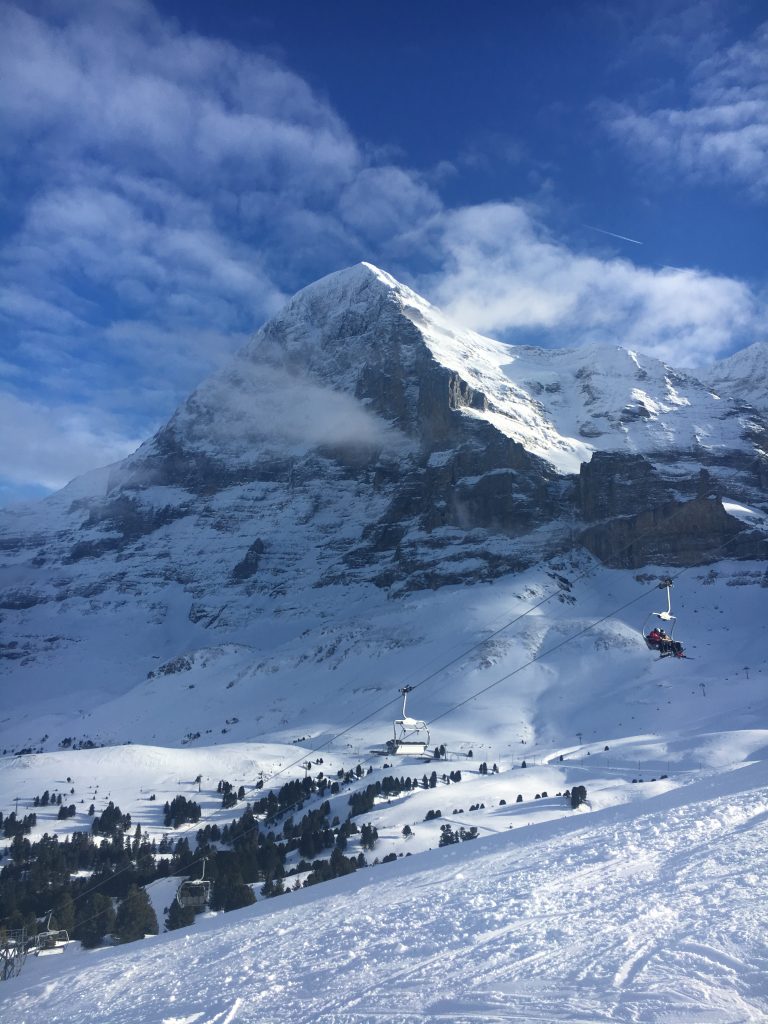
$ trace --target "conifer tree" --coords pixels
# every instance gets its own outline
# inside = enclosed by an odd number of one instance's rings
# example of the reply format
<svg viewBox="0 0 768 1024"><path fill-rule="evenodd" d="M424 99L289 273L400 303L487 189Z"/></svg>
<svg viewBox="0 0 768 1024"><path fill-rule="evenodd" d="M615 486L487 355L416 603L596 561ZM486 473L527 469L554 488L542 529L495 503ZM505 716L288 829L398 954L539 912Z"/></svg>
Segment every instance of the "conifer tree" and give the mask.
<svg viewBox="0 0 768 1024"><path fill-rule="evenodd" d="M142 938L147 934L158 934L158 922L146 891L138 886L131 886L123 900L119 903L115 924L115 934L121 943L126 943Z"/></svg>
<svg viewBox="0 0 768 1024"><path fill-rule="evenodd" d="M100 893L95 893L84 899L78 908L78 914L74 931L74 938L78 939L85 948L89 949L100 945L106 935L113 931L115 924L115 913L111 899Z"/></svg>
<svg viewBox="0 0 768 1024"><path fill-rule="evenodd" d="M52 928L64 930L69 934L73 932L75 921L75 905L70 892L65 892L58 900L56 905L55 914L52 916L51 923Z"/></svg>
<svg viewBox="0 0 768 1024"><path fill-rule="evenodd" d="M194 922L195 916L195 912L193 908L189 907L181 907L178 902L174 899L165 919L165 926L167 930L174 930L189 926Z"/></svg>

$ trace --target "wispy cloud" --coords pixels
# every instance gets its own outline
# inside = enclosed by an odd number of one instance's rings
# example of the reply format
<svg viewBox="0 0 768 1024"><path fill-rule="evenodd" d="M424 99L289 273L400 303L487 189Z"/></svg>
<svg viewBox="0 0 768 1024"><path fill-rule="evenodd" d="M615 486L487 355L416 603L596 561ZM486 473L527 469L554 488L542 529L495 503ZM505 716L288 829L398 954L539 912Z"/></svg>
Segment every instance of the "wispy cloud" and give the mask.
<svg viewBox="0 0 768 1024"><path fill-rule="evenodd" d="M217 449L234 461L251 457L255 445L277 442L300 448L320 446L401 450L412 446L407 438L351 394L332 389L304 373L265 361L254 363L253 356L234 360L225 370L206 381L194 395L190 408L182 407L176 417L191 437L202 427L205 444L213 443Z"/></svg>
<svg viewBox="0 0 768 1024"><path fill-rule="evenodd" d="M577 253L551 236L530 210L521 205L496 203L449 212L432 224L429 245L439 247L443 270L430 282L434 298L456 319L486 333L502 334L509 340L539 342L539 332L546 331L551 341L566 345L596 341L628 345L681 365L695 365L708 362L736 337L748 338L757 321L759 306L749 288L741 282L695 270L641 268L624 259L604 259Z"/></svg>
<svg viewBox="0 0 768 1024"><path fill-rule="evenodd" d="M607 127L616 140L626 147L645 165L668 171L682 172L692 180L708 182L733 182L746 186L755 198L764 200L768 194L768 22L761 25L752 36L703 59L692 69L688 83L689 103L685 106L644 109L624 103L605 106L602 112Z"/></svg>

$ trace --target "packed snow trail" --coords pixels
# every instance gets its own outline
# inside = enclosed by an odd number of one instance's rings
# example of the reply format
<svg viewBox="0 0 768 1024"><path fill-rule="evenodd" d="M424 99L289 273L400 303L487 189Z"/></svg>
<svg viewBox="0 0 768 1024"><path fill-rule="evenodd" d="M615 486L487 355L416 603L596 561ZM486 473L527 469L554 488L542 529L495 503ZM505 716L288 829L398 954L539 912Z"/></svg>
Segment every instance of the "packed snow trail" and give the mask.
<svg viewBox="0 0 768 1024"><path fill-rule="evenodd" d="M768 1020L768 880L763 869L768 838L768 763L761 762L718 774L644 802L582 814L405 859L200 923L194 934L177 932L123 948L31 962L20 977L0 986L0 1018L6 1024L161 1024L357 1024L382 1021L422 1024L640 1022L647 1024L754 1024Z"/></svg>

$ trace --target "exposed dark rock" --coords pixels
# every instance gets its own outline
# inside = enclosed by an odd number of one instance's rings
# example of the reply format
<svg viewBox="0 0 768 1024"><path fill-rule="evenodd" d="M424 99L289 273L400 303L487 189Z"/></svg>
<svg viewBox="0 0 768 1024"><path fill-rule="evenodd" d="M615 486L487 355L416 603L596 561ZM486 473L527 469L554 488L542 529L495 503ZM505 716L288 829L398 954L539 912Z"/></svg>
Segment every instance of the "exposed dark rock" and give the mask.
<svg viewBox="0 0 768 1024"><path fill-rule="evenodd" d="M646 507L664 504L673 498L673 492L650 461L641 455L612 452L595 452L590 462L581 465L579 480L579 503L581 515L588 521L630 515L636 511L640 500Z"/></svg>
<svg viewBox="0 0 768 1024"><path fill-rule="evenodd" d="M64 564L72 564L87 558L96 559L109 552L121 549L124 545L124 537L110 537L83 541L79 541L74 544L64 559Z"/></svg>
<svg viewBox="0 0 768 1024"><path fill-rule="evenodd" d="M617 518L589 527L580 534L580 542L605 564L612 567L634 569L649 564L680 566L702 565L726 558L765 559L768 555L768 537L746 527L738 520L727 514L719 500L710 498L697 498L687 502L670 502L647 509L635 515Z"/></svg>
<svg viewBox="0 0 768 1024"><path fill-rule="evenodd" d="M44 595L33 590L25 589L9 589L0 595L0 609L13 610L22 610L32 608L48 600Z"/></svg>
<svg viewBox="0 0 768 1024"><path fill-rule="evenodd" d="M262 556L266 549L263 541L257 538L249 547L243 558L237 564L232 571L231 577L233 582L238 582L249 579L257 572Z"/></svg>

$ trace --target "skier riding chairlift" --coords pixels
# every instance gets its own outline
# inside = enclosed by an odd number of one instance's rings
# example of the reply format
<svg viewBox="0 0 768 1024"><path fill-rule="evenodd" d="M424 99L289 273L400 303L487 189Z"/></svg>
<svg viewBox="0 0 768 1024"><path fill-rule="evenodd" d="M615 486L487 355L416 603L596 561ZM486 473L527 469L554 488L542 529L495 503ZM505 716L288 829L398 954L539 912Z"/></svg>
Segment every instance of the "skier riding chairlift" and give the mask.
<svg viewBox="0 0 768 1024"><path fill-rule="evenodd" d="M660 658L672 656L678 658L686 658L682 643L673 639L672 635L676 622L676 618L671 611L671 588L673 583L671 578L665 577L658 585L659 589L667 589L667 609L659 612L651 612L646 621L646 625L643 629L643 636L649 649L658 651ZM648 630L647 625L652 618L657 618L670 624L671 633L667 633L660 625Z"/></svg>

